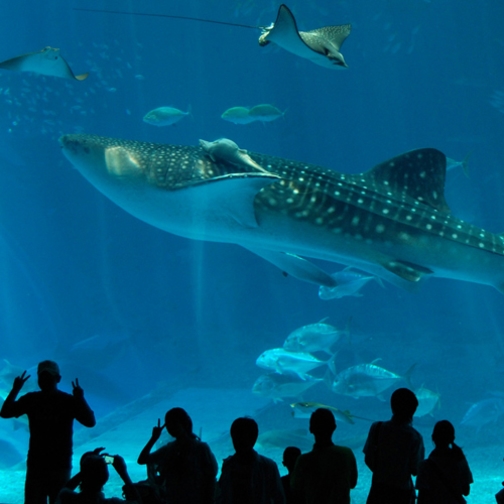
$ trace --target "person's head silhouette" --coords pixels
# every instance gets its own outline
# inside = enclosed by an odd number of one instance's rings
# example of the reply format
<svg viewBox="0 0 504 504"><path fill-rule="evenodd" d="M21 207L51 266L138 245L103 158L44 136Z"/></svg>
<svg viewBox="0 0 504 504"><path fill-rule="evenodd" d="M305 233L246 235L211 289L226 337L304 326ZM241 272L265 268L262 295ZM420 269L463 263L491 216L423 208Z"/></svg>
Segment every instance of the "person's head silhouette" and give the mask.
<svg viewBox="0 0 504 504"><path fill-rule="evenodd" d="M257 440L259 431L258 426L255 420L249 417L241 417L234 420L230 429L230 433L236 453L244 453L251 452Z"/></svg>
<svg viewBox="0 0 504 504"><path fill-rule="evenodd" d="M93 453L88 452L82 456L80 463L81 482L80 487L81 491L85 493L95 493L100 492L108 480L109 476L109 473L107 465L103 456Z"/></svg>
<svg viewBox="0 0 504 504"><path fill-rule="evenodd" d="M329 409L323 408L317 408L312 414L310 418L309 428L310 432L315 436L315 442L324 442L331 441L332 436L337 426L333 413Z"/></svg>
<svg viewBox="0 0 504 504"><path fill-rule="evenodd" d="M295 466L297 459L301 454L301 451L298 447L290 446L284 449L283 455L283 459L282 463L287 469L290 475L293 470Z"/></svg>
<svg viewBox="0 0 504 504"><path fill-rule="evenodd" d="M43 391L49 391L57 389L57 384L61 381L61 377L59 367L57 363L50 360L46 360L39 363L37 369L38 384L40 389Z"/></svg>
<svg viewBox="0 0 504 504"><path fill-rule="evenodd" d="M411 422L414 414L419 404L416 396L409 388L399 388L392 393L390 402L393 415L394 418L402 422Z"/></svg>
<svg viewBox="0 0 504 504"><path fill-rule="evenodd" d="M193 428L192 420L188 414L183 408L175 407L168 411L165 416L165 423L168 433L173 437L177 439L181 439L189 437L194 437L192 430Z"/></svg>
<svg viewBox="0 0 504 504"><path fill-rule="evenodd" d="M455 430L453 424L447 420L441 420L436 423L434 427L432 435L432 439L437 449L438 448L447 447L454 443L455 437Z"/></svg>

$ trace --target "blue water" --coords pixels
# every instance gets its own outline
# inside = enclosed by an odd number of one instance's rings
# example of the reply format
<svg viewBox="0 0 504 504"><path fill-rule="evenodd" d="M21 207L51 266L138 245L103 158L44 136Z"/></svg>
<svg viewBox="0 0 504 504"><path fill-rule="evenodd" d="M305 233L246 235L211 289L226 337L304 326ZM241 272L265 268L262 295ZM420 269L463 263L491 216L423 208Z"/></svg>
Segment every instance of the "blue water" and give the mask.
<svg viewBox="0 0 504 504"><path fill-rule="evenodd" d="M441 408L418 422L430 451L429 437L435 419L448 418L456 425L460 443L475 454L467 457L475 474L488 474L488 466L500 471L502 450L493 449L491 458L480 456L502 440L501 416L481 428L458 427L470 405L503 392L504 326L503 295L491 287L442 279L430 279L418 292L410 293L387 284L385 290L373 281L363 289L364 297L321 302L316 287L283 276L276 268L237 246L191 241L162 232L130 216L99 193L62 156L57 140L61 134L79 132L162 143L196 145L199 139L230 138L247 150L313 163L343 172L360 173L399 153L418 147L436 147L458 161L471 152L468 179L459 168L447 173L446 197L454 215L492 232L504 229L504 66L503 3L499 1L431 0L296 1L289 4L302 30L351 22L354 29L341 50L350 68L333 72L278 49L258 47L258 30L162 18L126 16L75 11L73 7L165 13L263 26L274 22L278 5L269 1L220 2L215 0L180 2L59 1L39 2L23 0L2 5L0 60L49 46L57 47L76 73L91 72L87 80L80 82L0 70L0 357L23 370L48 357L61 363L65 391L77 375L99 418L117 411L166 383L172 393L190 388L241 389L254 415L256 404L250 388L261 372L254 364L262 350L280 346L292 329L327 318L339 328L351 321L351 342L341 350L340 367L381 358L380 365L401 374L416 362L412 381L441 393ZM319 384L305 398L327 403L373 419L388 417L387 405L374 398L355 399L335 395ZM219 118L228 107L270 103L285 111L285 116L269 124L234 125ZM169 105L192 113L173 127L157 128L141 121L149 109ZM278 429L290 419L287 405L277 405L267 414L258 412L261 430ZM25 453L26 432L1 423L0 436ZM488 501L499 488L501 476L495 471L495 485L474 492L470 502ZM369 424L361 423L346 435L364 435ZM138 453L148 437L150 427L138 433ZM202 393L197 408L213 410ZM19 473L19 468L1 470L7 479ZM223 415L222 432L230 425ZM152 426L162 412L153 412ZM306 426L298 420L287 427ZM331 273L339 267L325 265Z"/></svg>

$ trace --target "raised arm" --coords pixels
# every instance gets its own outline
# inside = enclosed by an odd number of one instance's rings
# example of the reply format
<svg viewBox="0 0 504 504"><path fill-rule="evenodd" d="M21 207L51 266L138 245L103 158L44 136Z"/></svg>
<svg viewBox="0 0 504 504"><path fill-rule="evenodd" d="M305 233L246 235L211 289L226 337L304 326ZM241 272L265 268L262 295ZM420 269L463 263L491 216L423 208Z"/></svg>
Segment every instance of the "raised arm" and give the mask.
<svg viewBox="0 0 504 504"><path fill-rule="evenodd" d="M16 408L16 399L24 384L30 377L30 375L26 376L26 369L22 374L22 375L15 378L14 380L12 389L6 398L4 402L0 411L0 417L5 418L10 418L14 417L19 416L20 412Z"/></svg>
<svg viewBox="0 0 504 504"><path fill-rule="evenodd" d="M72 391L73 395L76 400L76 410L75 417L78 422L87 427L93 427L96 425L96 421L94 413L86 401L84 397L84 390L80 387L77 377L75 381L76 382L72 381Z"/></svg>
<svg viewBox="0 0 504 504"><path fill-rule="evenodd" d="M142 450L139 456L137 461L139 465L144 465L148 463L151 450L161 435L162 431L165 426L160 424L160 419L158 419L157 426L153 426L151 437L147 443Z"/></svg>

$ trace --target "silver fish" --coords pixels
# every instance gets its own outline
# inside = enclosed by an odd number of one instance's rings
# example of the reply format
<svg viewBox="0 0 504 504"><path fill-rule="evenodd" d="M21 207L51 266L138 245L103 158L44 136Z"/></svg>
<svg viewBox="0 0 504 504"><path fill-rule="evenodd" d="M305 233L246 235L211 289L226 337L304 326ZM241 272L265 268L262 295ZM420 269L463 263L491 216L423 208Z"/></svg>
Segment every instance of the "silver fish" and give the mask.
<svg viewBox="0 0 504 504"><path fill-rule="evenodd" d="M143 121L149 124L160 127L172 125L178 122L188 115L190 115L190 111L185 112L176 108L162 106L164 107L159 107L150 111L144 116Z"/></svg>
<svg viewBox="0 0 504 504"><path fill-rule="evenodd" d="M380 394L402 380L408 381L414 365L408 370L404 377L374 364L374 360L371 364L361 364L348 368L336 375L332 384L331 389L334 393L350 396L355 398L364 397L376 397L383 399Z"/></svg>
<svg viewBox="0 0 504 504"><path fill-rule="evenodd" d="M414 391L419 403L414 415L416 417L421 417L427 415L433 416L433 413L435 409L440 407L440 393L432 391L422 386Z"/></svg>
<svg viewBox="0 0 504 504"><path fill-rule="evenodd" d="M233 107L226 110L221 116L221 118L227 121L231 122L235 124L247 124L251 123L255 121L255 119L249 116L249 108L245 107L237 106L239 107Z"/></svg>
<svg viewBox="0 0 504 504"><path fill-rule="evenodd" d="M450 278L494 286L502 292L504 288L504 236L491 233L454 217L443 197L447 158L440 151L428 148L405 153L380 164L366 173L349 175L307 164L249 152L250 157L269 173L263 173L213 161L198 147L164 145L72 133L59 138L64 154L86 179L115 203L136 217L163 230L188 238L238 244L252 251L296 278L319 285L335 287L335 280L319 267L300 256L309 257L348 265L407 288L430 276Z"/></svg>
<svg viewBox="0 0 504 504"><path fill-rule="evenodd" d="M338 408L331 406L315 402L299 402L290 404L291 408L292 415L296 418L310 418L312 413L317 409L321 408L328 409L332 412L336 420L337 421L341 421L350 424L354 424L354 418L350 411L346 410L343 411Z"/></svg>
<svg viewBox="0 0 504 504"><path fill-rule="evenodd" d="M272 399L276 402L280 401L287 397L292 398L297 398L307 390L323 380L322 378L316 378L306 374L302 380L297 374L293 373L277 374L279 373L271 373L260 376L255 382L251 391L256 395Z"/></svg>
<svg viewBox="0 0 504 504"><path fill-rule="evenodd" d="M343 335L348 334L347 330L341 331L329 324L325 323L323 318L320 322L303 326L291 332L283 344L283 348L291 352L312 352L323 351L331 355L335 353L330 349Z"/></svg>
<svg viewBox="0 0 504 504"><path fill-rule="evenodd" d="M247 115L255 121L266 122L271 122L279 118L284 116L285 112L280 111L279 109L271 105L267 104L260 104L262 105L257 105L251 108Z"/></svg>
<svg viewBox="0 0 504 504"><path fill-rule="evenodd" d="M328 365L331 369L333 365L332 358L326 361L320 359L308 353L302 352L290 352L282 348L275 348L264 351L256 360L256 365L264 369L281 374L289 373L298 375L302 380L307 380L311 377L307 373L312 370L323 365Z"/></svg>

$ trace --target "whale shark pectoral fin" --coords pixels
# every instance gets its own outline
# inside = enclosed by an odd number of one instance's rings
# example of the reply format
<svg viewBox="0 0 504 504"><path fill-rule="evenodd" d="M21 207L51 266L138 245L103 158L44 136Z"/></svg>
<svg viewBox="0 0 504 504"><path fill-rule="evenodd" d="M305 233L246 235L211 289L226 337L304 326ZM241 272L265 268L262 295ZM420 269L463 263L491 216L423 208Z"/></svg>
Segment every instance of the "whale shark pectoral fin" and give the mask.
<svg viewBox="0 0 504 504"><path fill-rule="evenodd" d="M213 178L188 187L184 190L190 191L191 199L194 203L193 207L199 207L200 213L207 214L211 208L216 218L224 225L230 225L231 221L245 227L252 228L258 227L254 206L254 200L258 192L266 186L271 184L281 178L276 175L268 173L241 173L237 174L229 174Z"/></svg>
<svg viewBox="0 0 504 504"><path fill-rule="evenodd" d="M422 280L425 275L433 274L433 271L429 269L419 265L398 260L393 260L383 264L382 265L384 268L403 279L410 282L416 283Z"/></svg>
<svg viewBox="0 0 504 504"><path fill-rule="evenodd" d="M259 256L277 267L286 273L300 280L318 285L323 285L329 287L336 287L336 281L328 274L323 270L314 264L303 258L294 254L263 249L253 248L245 246L246 249Z"/></svg>

